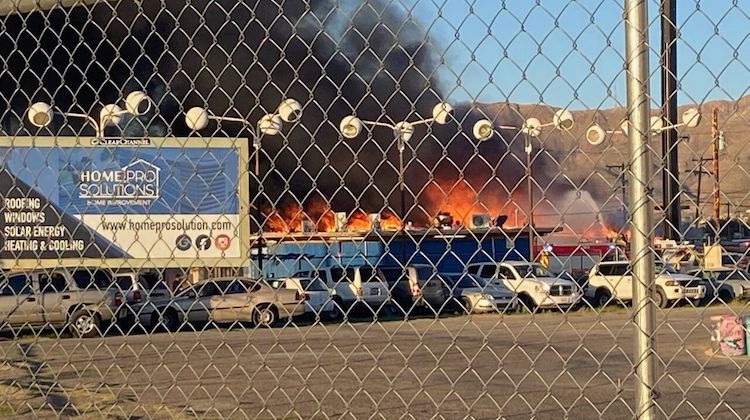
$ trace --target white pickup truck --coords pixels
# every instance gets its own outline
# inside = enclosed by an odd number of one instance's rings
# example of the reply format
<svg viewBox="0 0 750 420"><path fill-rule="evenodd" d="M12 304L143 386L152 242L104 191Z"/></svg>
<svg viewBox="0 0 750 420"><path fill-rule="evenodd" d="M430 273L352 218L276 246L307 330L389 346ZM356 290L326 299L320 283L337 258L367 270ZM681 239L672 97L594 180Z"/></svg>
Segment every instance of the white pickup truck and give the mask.
<svg viewBox="0 0 750 420"><path fill-rule="evenodd" d="M539 264L520 261L508 261L500 263L492 262L486 262L469 264L467 268L468 272L504 285L518 295L519 304L532 313L537 308L545 309L554 308L564 309L574 305L580 300L581 296L578 284L570 280L557 277Z"/></svg>
<svg viewBox="0 0 750 420"><path fill-rule="evenodd" d="M591 300L594 306L605 306L613 301L622 304L632 301L633 283L630 262L626 261L609 261L598 263L591 268L588 277L587 297ZM705 297L706 288L701 279L690 275L680 274L669 266L662 264L658 264L655 268L656 272L654 302L658 307L665 308L672 302L685 299L699 301Z"/></svg>

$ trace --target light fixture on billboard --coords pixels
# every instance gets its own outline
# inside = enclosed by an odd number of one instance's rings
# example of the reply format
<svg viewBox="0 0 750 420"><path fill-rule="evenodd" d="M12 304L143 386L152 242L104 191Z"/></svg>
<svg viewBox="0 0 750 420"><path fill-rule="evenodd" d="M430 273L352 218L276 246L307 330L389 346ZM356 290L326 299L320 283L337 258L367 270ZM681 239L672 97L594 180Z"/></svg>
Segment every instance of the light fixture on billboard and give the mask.
<svg viewBox="0 0 750 420"><path fill-rule="evenodd" d="M67 117L78 118L86 120L95 130L97 138L102 139L104 136L104 127L111 125L116 125L120 123L122 115L129 114L136 116L141 116L149 112L152 106L152 102L149 96L145 92L139 91L129 93L125 100L126 110L115 104L110 104L104 105L100 111L98 120L86 114L71 112L64 112L55 109L50 105L44 102L38 102L31 105L27 112L27 117L30 123L36 127L41 128L47 127L52 121L54 113L60 115Z"/></svg>

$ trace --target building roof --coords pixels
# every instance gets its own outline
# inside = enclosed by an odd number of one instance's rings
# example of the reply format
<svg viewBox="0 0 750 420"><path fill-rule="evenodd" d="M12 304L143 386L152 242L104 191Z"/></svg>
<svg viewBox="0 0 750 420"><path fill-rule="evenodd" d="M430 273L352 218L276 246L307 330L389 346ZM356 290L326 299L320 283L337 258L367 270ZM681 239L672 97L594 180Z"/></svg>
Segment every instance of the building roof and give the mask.
<svg viewBox="0 0 750 420"><path fill-rule="evenodd" d="M354 232L345 231L341 232L294 232L290 233L276 232L267 232L263 234L264 240L278 242L309 242L313 241L320 242L363 241L382 241L401 235L401 230L371 230L370 231ZM428 238L449 240L466 239L474 239L479 240L500 238L505 239L528 238L528 230L524 228L479 228L471 229L463 228L442 230L434 228L426 229L409 229L405 231L409 238L418 239ZM536 227L535 231L537 235L542 236L562 230L562 228ZM251 235L250 240L257 240L257 235Z"/></svg>

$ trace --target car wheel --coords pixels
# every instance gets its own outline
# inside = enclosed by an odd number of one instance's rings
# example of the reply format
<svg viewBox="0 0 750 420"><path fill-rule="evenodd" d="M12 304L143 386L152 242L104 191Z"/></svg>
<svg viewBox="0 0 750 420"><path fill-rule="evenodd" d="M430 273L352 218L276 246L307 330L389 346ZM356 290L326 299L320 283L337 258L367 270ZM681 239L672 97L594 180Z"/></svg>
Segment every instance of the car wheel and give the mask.
<svg viewBox="0 0 750 420"><path fill-rule="evenodd" d="M537 306L533 299L529 296L524 294L519 296L519 308L522 312L533 313L535 312Z"/></svg>
<svg viewBox="0 0 750 420"><path fill-rule="evenodd" d="M668 301L665 293L661 288L657 288L655 293L654 296L654 303L657 307L662 308L666 308L668 305L669 301Z"/></svg>
<svg viewBox="0 0 750 420"><path fill-rule="evenodd" d="M594 303L596 307L605 307L611 300L611 294L608 290L604 289L596 291L595 299Z"/></svg>
<svg viewBox="0 0 750 420"><path fill-rule="evenodd" d="M256 308L253 314L253 322L255 326L262 327L271 327L277 322L278 316L276 310L273 306L262 306Z"/></svg>
<svg viewBox="0 0 750 420"><path fill-rule="evenodd" d="M470 299L466 298L462 298L459 302L459 306L460 310L461 313L469 315L473 313L473 307L471 302Z"/></svg>
<svg viewBox="0 0 750 420"><path fill-rule="evenodd" d="M81 338L93 338L101 335L99 318L97 314L86 310L79 310L72 314L69 319L69 328L71 333L75 336Z"/></svg>
<svg viewBox="0 0 750 420"><path fill-rule="evenodd" d="M179 319L176 312L172 309L167 309L163 314L159 314L158 311L154 312L152 315L151 323L152 331L155 332L159 329L162 328L167 331L176 331L179 327Z"/></svg>
<svg viewBox="0 0 750 420"><path fill-rule="evenodd" d="M339 304L334 301L333 308L329 311L326 314L327 319L331 321L335 321L341 318L343 314Z"/></svg>
<svg viewBox="0 0 750 420"><path fill-rule="evenodd" d="M724 303L730 303L733 299L731 292L727 290L720 290L719 295L719 299Z"/></svg>

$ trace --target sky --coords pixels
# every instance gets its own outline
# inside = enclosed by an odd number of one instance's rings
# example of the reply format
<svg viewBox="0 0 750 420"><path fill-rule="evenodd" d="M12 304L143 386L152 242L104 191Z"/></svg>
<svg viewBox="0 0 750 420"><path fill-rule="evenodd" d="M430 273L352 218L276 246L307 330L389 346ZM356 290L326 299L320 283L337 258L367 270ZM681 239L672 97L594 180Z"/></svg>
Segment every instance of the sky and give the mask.
<svg viewBox="0 0 750 420"><path fill-rule="evenodd" d="M444 63L439 74L450 93L448 100L457 101L543 103L574 109L596 109L625 104L623 0L399 0L426 33L432 45L443 54ZM680 103L699 103L715 99L737 99L747 94L750 85L750 0L678 0L678 78ZM649 6L652 81L651 90L655 107L660 103L660 80L659 65L660 31L659 1L651 0Z"/></svg>

